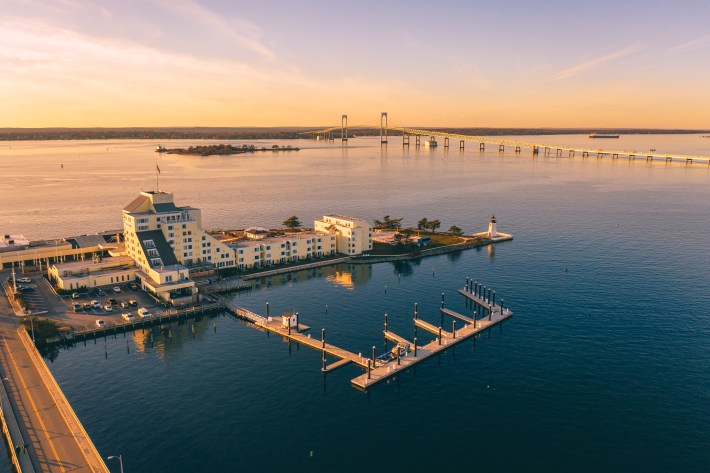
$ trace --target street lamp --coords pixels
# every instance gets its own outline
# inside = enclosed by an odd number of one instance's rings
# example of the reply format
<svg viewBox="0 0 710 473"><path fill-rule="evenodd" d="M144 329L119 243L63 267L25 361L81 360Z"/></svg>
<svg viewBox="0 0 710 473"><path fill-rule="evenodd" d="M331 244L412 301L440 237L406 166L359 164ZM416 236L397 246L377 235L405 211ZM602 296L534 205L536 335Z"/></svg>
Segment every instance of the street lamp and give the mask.
<svg viewBox="0 0 710 473"><path fill-rule="evenodd" d="M120 472L123 473L122 455L117 455L119 456L108 456L107 459L118 459L120 464Z"/></svg>

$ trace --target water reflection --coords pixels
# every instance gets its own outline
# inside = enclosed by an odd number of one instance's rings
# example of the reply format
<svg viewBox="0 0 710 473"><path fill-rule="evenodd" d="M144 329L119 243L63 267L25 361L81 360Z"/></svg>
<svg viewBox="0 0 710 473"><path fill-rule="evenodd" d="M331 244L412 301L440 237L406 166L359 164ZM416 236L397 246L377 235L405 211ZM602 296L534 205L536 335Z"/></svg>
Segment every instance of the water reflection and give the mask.
<svg viewBox="0 0 710 473"><path fill-rule="evenodd" d="M289 286L315 279L324 279L333 285L345 288L351 290L356 286L365 284L372 278L372 264L360 264L342 263L335 265L327 266L292 272L274 276L256 279L255 289L259 289L265 287Z"/></svg>

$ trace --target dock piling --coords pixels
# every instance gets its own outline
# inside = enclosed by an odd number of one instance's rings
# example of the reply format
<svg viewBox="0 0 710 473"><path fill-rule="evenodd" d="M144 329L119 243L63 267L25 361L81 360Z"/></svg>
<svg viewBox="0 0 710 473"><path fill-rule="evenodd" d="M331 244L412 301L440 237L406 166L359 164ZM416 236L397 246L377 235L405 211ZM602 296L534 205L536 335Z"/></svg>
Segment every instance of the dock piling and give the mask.
<svg viewBox="0 0 710 473"><path fill-rule="evenodd" d="M269 303L267 301L266 304L266 315L267 321L270 315Z"/></svg>
<svg viewBox="0 0 710 473"><path fill-rule="evenodd" d="M456 330L455 328L456 324L456 320L453 320L452 323L452 338L456 339Z"/></svg>
<svg viewBox="0 0 710 473"><path fill-rule="evenodd" d="M386 312L384 315L384 332L387 332L388 330L388 317Z"/></svg>
<svg viewBox="0 0 710 473"><path fill-rule="evenodd" d="M373 368L375 368L376 367L375 362L375 349L376 349L374 345L372 347L372 360Z"/></svg>
<svg viewBox="0 0 710 473"><path fill-rule="evenodd" d="M325 350L325 330L326 329L322 328L322 349Z"/></svg>
<svg viewBox="0 0 710 473"><path fill-rule="evenodd" d="M371 379L371 360L368 360L367 363L367 379Z"/></svg>
<svg viewBox="0 0 710 473"><path fill-rule="evenodd" d="M414 346L414 356L416 359L417 355L417 337L414 337L414 342L413 340Z"/></svg>
<svg viewBox="0 0 710 473"><path fill-rule="evenodd" d="M442 331L441 327L439 327L438 340L438 344L441 345L442 341Z"/></svg>

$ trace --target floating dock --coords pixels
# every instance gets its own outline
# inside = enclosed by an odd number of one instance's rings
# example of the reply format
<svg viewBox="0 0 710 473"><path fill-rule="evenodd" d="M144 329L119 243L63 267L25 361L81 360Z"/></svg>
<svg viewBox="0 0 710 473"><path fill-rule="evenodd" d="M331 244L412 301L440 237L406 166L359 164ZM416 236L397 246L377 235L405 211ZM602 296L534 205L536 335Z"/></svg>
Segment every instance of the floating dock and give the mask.
<svg viewBox="0 0 710 473"><path fill-rule="evenodd" d="M395 349L377 358L373 347L372 357L365 357L325 342L325 329L321 329L321 338L317 339L305 334L311 328L300 323L298 313L275 317L270 317L268 303L266 309L267 315L263 316L232 304L226 304L226 309L238 317L249 322L257 327L318 351L322 353L322 372L327 373L343 366L353 363L365 369L365 373L351 380L351 384L363 390L400 373L408 368L509 318L513 315L512 311L500 305L495 304L495 292L492 300L490 288L487 293L483 287L467 279L465 288L457 291L478 306L473 318L466 316L444 307L444 294L440 311L442 326L444 315L454 319L450 333L441 328L419 318L415 303L414 326L434 334L437 338L425 345L418 347L416 335L413 342L388 330L386 314L385 321L384 337L396 344ZM338 358L334 363L326 364L327 356ZM456 321L463 322L463 327L456 329ZM295 316L295 323L290 319Z"/></svg>

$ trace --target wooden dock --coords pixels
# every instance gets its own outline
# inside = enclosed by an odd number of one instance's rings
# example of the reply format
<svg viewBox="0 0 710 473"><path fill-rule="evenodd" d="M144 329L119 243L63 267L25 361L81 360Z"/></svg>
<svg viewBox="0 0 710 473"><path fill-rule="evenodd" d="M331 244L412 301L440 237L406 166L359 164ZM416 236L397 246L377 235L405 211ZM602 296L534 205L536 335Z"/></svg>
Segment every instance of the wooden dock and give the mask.
<svg viewBox="0 0 710 473"><path fill-rule="evenodd" d="M397 374L406 369L511 317L513 313L490 300L482 294L469 292L468 280L466 289L457 291L479 306L478 315L474 318L468 317L444 307L443 294L440 314L448 316L464 323L463 327L456 329L454 320L451 333L419 318L415 312L414 325L435 335L436 339L423 346L417 346L417 340L410 341L388 330L385 315L385 329L383 333L386 339L397 344L397 348L390 352L389 359L385 357L376 358L374 351L371 357L365 357L325 342L325 329L322 330L320 339L304 334L310 327L300 323L296 313L296 326L290 328L283 323L282 317L263 316L232 304L226 304L225 308L239 318L247 321L259 328L318 351L322 354L322 372L326 373L351 363L365 369L365 373L351 380L352 385L362 389L366 389ZM338 358L337 360L327 365L327 356ZM269 311L267 303L267 315Z"/></svg>
<svg viewBox="0 0 710 473"><path fill-rule="evenodd" d="M425 345L412 350L404 356L400 357L395 361L380 365L366 373L351 380L352 385L362 389L366 389L399 373L404 371L418 363L471 337L484 330L505 320L513 315L510 310L506 309L504 311L494 310L490 319L486 318L477 320L475 328L472 320L463 327L451 333L442 332L442 340L436 339ZM385 335L390 340L400 340L414 347L414 343L388 331ZM430 323L426 325L433 327Z"/></svg>
<svg viewBox="0 0 710 473"><path fill-rule="evenodd" d="M250 322L256 326L308 347L339 359L340 361L327 365L323 361L322 371L325 372L331 371L351 362L364 368L367 368L369 358L364 357L326 342L323 337L324 333L323 331L319 340L303 333L311 328L299 322L298 325L290 330L281 323L281 317L266 317L236 306L231 304L227 304L226 308L237 316Z"/></svg>

